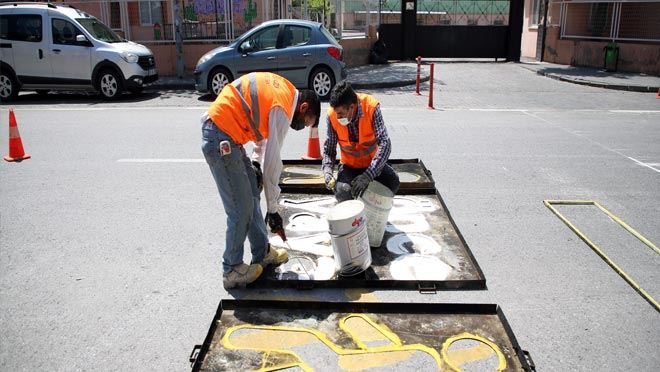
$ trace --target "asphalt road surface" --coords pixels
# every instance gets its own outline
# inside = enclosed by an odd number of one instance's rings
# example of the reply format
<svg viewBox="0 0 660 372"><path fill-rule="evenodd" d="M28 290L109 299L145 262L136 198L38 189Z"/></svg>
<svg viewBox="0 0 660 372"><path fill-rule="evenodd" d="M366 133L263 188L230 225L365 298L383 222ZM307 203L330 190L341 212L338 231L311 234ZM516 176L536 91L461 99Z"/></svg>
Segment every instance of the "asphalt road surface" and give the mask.
<svg viewBox="0 0 660 372"><path fill-rule="evenodd" d="M439 64L434 95L436 111L427 109L427 83L420 98L412 93L415 87L371 91L380 101L393 145L392 158L421 158L433 174L436 185L486 277L487 291L451 291L428 295L414 291L332 290L240 290L227 293L221 285L221 257L226 227L220 199L201 151L199 118L211 100L190 91L150 91L109 104L89 95L53 93L43 96L26 92L13 104L25 150L33 157L21 163L0 162L0 371L181 371L190 368L187 360L193 345L202 342L221 298L342 301L469 303L495 303L501 306L521 346L530 352L540 371L593 370L657 371L660 367L660 314L582 241L542 203L544 199L595 200L657 246L660 242L660 100L653 94L624 92L574 85L541 77L514 64ZM559 206L559 210L576 224L653 297L660 301L660 257L593 206ZM282 158L295 160L306 152L307 131L288 135ZM8 105L0 108L0 125L7 128ZM0 130L3 156L7 153L7 129Z"/></svg>

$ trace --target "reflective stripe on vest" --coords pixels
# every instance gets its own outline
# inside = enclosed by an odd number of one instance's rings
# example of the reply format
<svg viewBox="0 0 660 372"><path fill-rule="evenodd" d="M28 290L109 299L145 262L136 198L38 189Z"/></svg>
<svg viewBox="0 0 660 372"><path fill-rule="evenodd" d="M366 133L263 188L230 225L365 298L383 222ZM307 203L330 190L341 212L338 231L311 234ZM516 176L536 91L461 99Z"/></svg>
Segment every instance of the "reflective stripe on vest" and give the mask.
<svg viewBox="0 0 660 372"><path fill-rule="evenodd" d="M372 141L366 142L361 144L364 150L359 151L355 145L349 145L343 146L339 143L341 150L354 157L358 157L367 156L371 154L372 152L376 150L377 144L377 140L375 139Z"/></svg>
<svg viewBox="0 0 660 372"><path fill-rule="evenodd" d="M360 106L362 113L357 122L358 130L358 142L351 142L350 137L350 132L347 126L342 126L338 121L336 113L332 107L329 108L328 115L331 124L337 135L338 144L341 151L341 163L354 168L364 168L368 167L376 153L378 148L378 142L373 127L372 119L374 111L379 105L378 101L371 96L364 94L358 93L358 105Z"/></svg>
<svg viewBox="0 0 660 372"><path fill-rule="evenodd" d="M236 88L240 94L239 96L242 107L249 122L252 130L258 142L264 139L259 130L260 122L259 102L258 97L256 75L254 72L247 75L249 86L249 92L252 103L252 111L244 97L245 93L242 83L242 78L237 80L232 83Z"/></svg>

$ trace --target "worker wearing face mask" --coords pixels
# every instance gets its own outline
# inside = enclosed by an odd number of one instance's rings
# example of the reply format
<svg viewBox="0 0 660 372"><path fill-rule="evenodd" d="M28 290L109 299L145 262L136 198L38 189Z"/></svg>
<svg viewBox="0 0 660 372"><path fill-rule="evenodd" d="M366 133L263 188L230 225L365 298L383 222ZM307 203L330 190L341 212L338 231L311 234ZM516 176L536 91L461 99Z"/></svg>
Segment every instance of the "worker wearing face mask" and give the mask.
<svg viewBox="0 0 660 372"><path fill-rule="evenodd" d="M369 95L356 93L347 81L342 81L334 87L330 97L330 107L327 114L327 138L324 145L322 166L326 187L334 192L336 197L339 202L362 196L371 181L376 180L390 189L393 193L397 192L400 182L397 174L387 163L391 150L391 143L382 116L379 103L375 98ZM340 165L336 180L333 175L337 144L340 149Z"/></svg>
<svg viewBox="0 0 660 372"><path fill-rule="evenodd" d="M288 253L283 249L277 249L269 245L266 224L275 232L283 232L283 221L278 211L279 183L280 174L283 166L280 154L283 142L289 128L299 131L307 126L317 126L320 114L320 101L316 94L309 90L298 91L289 81L278 75L265 72L249 73L225 86L202 118L203 152L217 186L227 217L227 228L223 264L223 284L225 288L242 287L256 280L267 265L278 265L288 260ZM243 263L243 247L246 237L251 244L252 261L250 265ZM266 196L267 213L264 221L260 207L260 195L262 188ZM249 142L254 142L253 154L249 160L243 145Z"/></svg>

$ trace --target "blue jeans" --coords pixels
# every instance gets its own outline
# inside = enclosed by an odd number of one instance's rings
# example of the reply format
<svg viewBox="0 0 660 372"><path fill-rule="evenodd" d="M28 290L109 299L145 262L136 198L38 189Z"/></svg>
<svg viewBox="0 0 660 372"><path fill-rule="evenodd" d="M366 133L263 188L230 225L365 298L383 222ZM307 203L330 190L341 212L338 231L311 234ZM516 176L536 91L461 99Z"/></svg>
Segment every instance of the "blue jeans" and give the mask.
<svg viewBox="0 0 660 372"><path fill-rule="evenodd" d="M243 263L244 243L247 236L251 246L252 263L261 262L265 256L268 242L268 237L265 222L262 216L260 205L260 193L257 188L256 175L242 145L238 145L232 141L230 137L209 120L202 127L202 150L217 186L227 217L227 227L225 249L223 256L223 270L226 274L231 271L233 266ZM220 156L220 142L225 140L230 143L231 154Z"/></svg>

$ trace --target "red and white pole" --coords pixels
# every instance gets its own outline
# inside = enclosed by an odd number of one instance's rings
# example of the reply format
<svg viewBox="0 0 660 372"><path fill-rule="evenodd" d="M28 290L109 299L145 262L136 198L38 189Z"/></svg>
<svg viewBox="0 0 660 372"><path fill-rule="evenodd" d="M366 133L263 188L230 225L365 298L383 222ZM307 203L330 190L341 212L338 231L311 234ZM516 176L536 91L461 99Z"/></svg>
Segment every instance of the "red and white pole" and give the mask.
<svg viewBox="0 0 660 372"><path fill-rule="evenodd" d="M420 95L420 84L421 64L421 56L417 56L419 57L416 57L417 65L416 88L416 95Z"/></svg>
<svg viewBox="0 0 660 372"><path fill-rule="evenodd" d="M434 109L433 102L433 92L434 72L434 63L430 63L430 88L429 95L428 108L430 109Z"/></svg>

